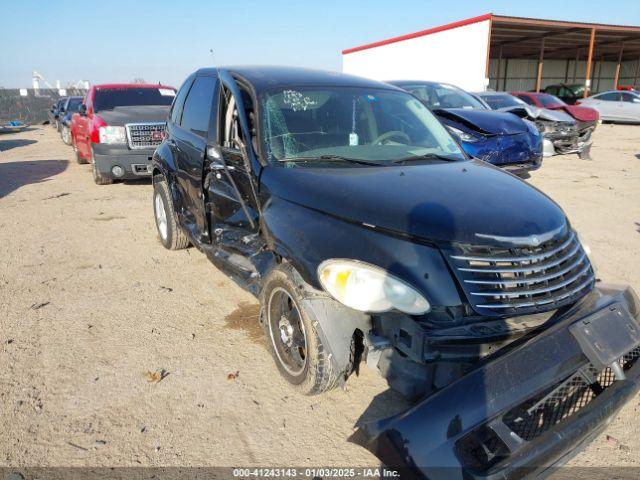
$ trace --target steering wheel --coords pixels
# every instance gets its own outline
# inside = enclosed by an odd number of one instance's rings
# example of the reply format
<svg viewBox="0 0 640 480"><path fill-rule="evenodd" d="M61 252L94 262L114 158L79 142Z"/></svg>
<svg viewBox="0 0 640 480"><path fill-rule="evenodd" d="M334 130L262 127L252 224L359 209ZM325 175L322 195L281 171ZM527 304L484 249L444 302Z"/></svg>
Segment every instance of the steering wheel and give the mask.
<svg viewBox="0 0 640 480"><path fill-rule="evenodd" d="M411 140L407 134L401 131L388 131L378 136L372 143L375 144L382 144L383 141L396 137L397 138L399 137L407 141L407 145L411 143Z"/></svg>

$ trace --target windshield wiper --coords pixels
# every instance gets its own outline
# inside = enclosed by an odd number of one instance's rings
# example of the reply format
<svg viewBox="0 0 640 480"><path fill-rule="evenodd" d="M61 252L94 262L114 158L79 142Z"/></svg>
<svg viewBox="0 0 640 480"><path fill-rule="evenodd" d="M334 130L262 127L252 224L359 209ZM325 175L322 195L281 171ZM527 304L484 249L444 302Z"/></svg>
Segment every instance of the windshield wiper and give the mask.
<svg viewBox="0 0 640 480"><path fill-rule="evenodd" d="M317 157L309 157L287 158L280 159L279 161L284 162L290 161L295 162L309 162L311 163L319 161L340 162L344 162L364 165L373 166L381 166L381 162L375 162L354 158L337 155L331 155L327 154L325 155L321 155Z"/></svg>
<svg viewBox="0 0 640 480"><path fill-rule="evenodd" d="M398 159L391 162L392 164L406 163L414 161L433 160L450 161L456 161L460 160L459 158L433 153L428 153L423 155L414 155Z"/></svg>

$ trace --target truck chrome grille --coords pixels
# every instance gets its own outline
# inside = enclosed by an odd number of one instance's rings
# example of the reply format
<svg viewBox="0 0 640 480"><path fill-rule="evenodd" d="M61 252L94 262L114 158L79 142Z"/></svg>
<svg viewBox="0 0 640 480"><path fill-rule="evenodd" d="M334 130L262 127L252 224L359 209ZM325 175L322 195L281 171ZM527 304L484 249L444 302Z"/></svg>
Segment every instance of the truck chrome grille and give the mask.
<svg viewBox="0 0 640 480"><path fill-rule="evenodd" d="M475 245L459 245L446 251L446 255L472 307L480 314L509 315L549 311L571 303L581 297L593 287L595 279L589 260L573 231L568 231L565 235L537 246L503 248Z"/></svg>
<svg viewBox="0 0 640 480"><path fill-rule="evenodd" d="M156 123L133 123L125 125L128 145L132 149L151 149L157 147L164 139L165 122L158 122Z"/></svg>

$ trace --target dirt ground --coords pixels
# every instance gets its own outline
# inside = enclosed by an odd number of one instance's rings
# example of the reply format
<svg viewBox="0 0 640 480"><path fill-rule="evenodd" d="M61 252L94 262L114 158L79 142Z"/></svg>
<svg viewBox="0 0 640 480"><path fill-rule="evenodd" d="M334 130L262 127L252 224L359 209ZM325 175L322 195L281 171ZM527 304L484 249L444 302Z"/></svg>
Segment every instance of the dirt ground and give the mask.
<svg viewBox="0 0 640 480"><path fill-rule="evenodd" d="M76 165L71 148L64 145L50 126L0 137L0 465L11 466L377 466L378 460L362 447L348 440L358 419L371 420L404 409L407 405L372 371L364 367L359 377L349 379L348 388L317 397L304 397L293 392L279 376L257 323L257 301L216 270L195 248L171 253L158 242L152 216L151 185L145 182L98 186L93 183L89 165ZM592 162L569 156L549 158L529 181L559 202L594 253L599 277L609 282L630 284L640 291L640 126L601 125L595 133ZM573 461L573 465L640 466L640 396L629 403L603 434Z"/></svg>

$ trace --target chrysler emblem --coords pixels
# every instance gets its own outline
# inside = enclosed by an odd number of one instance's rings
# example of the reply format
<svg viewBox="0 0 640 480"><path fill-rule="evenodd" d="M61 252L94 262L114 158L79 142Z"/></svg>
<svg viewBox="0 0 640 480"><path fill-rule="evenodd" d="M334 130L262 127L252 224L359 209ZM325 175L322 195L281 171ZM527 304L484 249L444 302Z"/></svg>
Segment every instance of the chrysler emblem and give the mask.
<svg viewBox="0 0 640 480"><path fill-rule="evenodd" d="M533 246L538 246L540 243L540 238L534 235L532 237L531 235L530 241Z"/></svg>

